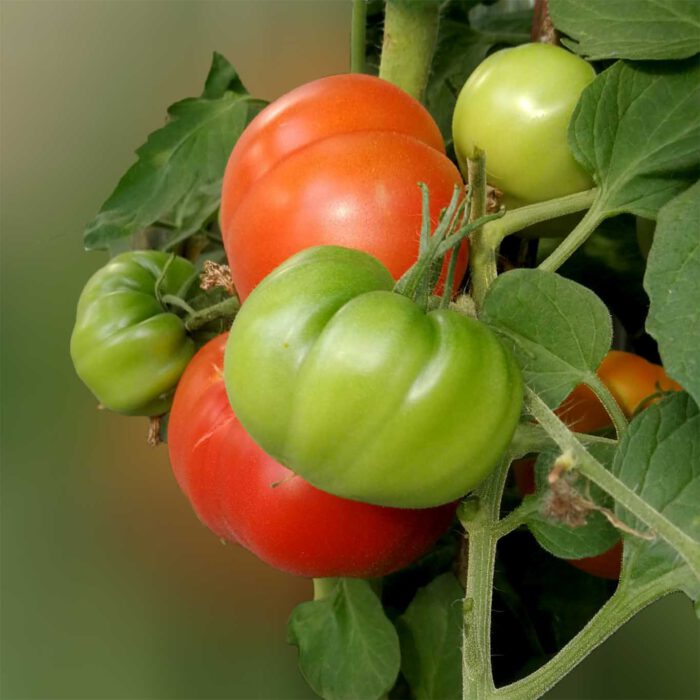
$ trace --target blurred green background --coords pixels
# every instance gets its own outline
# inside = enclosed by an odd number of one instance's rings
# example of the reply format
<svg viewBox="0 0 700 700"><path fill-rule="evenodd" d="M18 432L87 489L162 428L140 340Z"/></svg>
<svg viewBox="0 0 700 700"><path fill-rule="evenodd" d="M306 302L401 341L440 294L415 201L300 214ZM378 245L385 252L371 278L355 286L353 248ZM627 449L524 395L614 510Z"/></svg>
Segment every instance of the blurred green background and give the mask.
<svg viewBox="0 0 700 700"><path fill-rule="evenodd" d="M133 159L133 152L163 120L169 103L199 93L214 49L229 57L254 95L270 99L309 79L347 70L350 9L349 0L288 1L1 1L2 272L2 698L241 698L313 698L296 669L296 651L285 644L285 621L293 606L311 595L311 583L276 572L233 545L224 546L198 523L170 474L166 451L145 446L146 421L98 412L95 400L74 376L67 350L76 299L87 277L106 260L102 253L83 254L81 232ZM587 660L550 697L555 698L692 698L698 696L698 626L688 600L676 595L648 609Z"/></svg>

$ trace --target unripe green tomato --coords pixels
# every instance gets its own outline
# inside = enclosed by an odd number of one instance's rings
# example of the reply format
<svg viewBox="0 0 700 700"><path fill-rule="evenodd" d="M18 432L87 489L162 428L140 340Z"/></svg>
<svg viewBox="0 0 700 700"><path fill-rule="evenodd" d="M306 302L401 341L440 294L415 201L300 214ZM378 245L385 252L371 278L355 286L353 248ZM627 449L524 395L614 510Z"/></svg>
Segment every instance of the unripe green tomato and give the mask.
<svg viewBox="0 0 700 700"><path fill-rule="evenodd" d="M267 453L320 489L342 497L385 506L421 508L451 502L475 487L494 467L511 440L520 415L523 392L522 376L512 356L485 324L447 309L426 312L408 298L392 291L394 282L386 267L364 252L329 245L303 250L272 272L248 297L232 326L225 357L224 374L231 404L244 427Z"/></svg>
<svg viewBox="0 0 700 700"><path fill-rule="evenodd" d="M476 146L486 152L487 182L504 193L506 202L512 207L551 199L584 190L593 186L592 178L573 158L567 142L568 123L582 91L595 77L594 68L583 59L559 47L547 44L526 44L521 46L499 51L489 56L473 71L459 94L453 116L452 130L455 149L462 170L466 173L466 160L473 155Z"/></svg>
<svg viewBox="0 0 700 700"><path fill-rule="evenodd" d="M187 260L159 251L134 251L118 255L93 275L84 287L78 302L76 321L71 339L70 352L77 374L105 408L128 415L159 415L168 410L177 382L195 351L194 342L188 336L182 319L162 306L156 295L156 285L167 265L159 290L161 296L179 294L196 273L194 266Z"/></svg>

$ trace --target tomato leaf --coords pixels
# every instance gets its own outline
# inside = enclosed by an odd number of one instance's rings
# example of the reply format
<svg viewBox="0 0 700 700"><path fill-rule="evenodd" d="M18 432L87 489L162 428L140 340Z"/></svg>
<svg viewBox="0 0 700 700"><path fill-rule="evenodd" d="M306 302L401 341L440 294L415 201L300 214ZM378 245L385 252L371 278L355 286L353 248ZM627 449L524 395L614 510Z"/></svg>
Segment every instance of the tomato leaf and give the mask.
<svg viewBox="0 0 700 700"><path fill-rule="evenodd" d="M265 103L254 99L248 94L232 66L220 54L215 54L202 97L184 99L169 107L167 124L150 135L145 144L137 150L138 160L126 173L85 231L84 240L86 249L106 249L117 241L130 237L157 223L166 224L159 231L165 231L161 245L166 248L175 238L179 240L198 230L216 211L219 205L220 185L227 159L240 133Z"/></svg>
<svg viewBox="0 0 700 700"><path fill-rule="evenodd" d="M647 59L680 59L689 57L697 53L700 39L700 3L684 0L596 0L549 0L550 16L557 29L570 36L572 40L563 39L562 44L590 60L617 58L642 60Z"/></svg>
<svg viewBox="0 0 700 700"><path fill-rule="evenodd" d="M585 526L571 527L546 516L546 504L551 492L547 478L558 455L554 453L543 453L538 460L535 469L537 492L536 498L539 502L539 509L528 518L528 527L543 548L559 558L574 559L598 555L610 549L620 538L620 534L599 511L587 514ZM612 506L612 500L597 486L581 481L573 485L581 495L599 505L606 508ZM602 464L611 464L614 453L614 446L602 444L589 446L589 450Z"/></svg>
<svg viewBox="0 0 700 700"><path fill-rule="evenodd" d="M443 700L460 700L462 696L461 646L462 626L462 600L465 593L452 573L446 573L434 579L427 587L420 589L406 611L397 621L402 657L401 669L411 688L412 696L417 700L432 700L437 697Z"/></svg>
<svg viewBox="0 0 700 700"><path fill-rule="evenodd" d="M303 603L295 608L288 624L288 642L299 647L299 663L302 674L313 690L327 700L355 700L359 698L370 700L381 698L393 685L398 675L400 664L399 640L395 629L385 615L380 602L367 580L343 578L338 580L330 595L319 600Z"/></svg>
<svg viewBox="0 0 700 700"><path fill-rule="evenodd" d="M697 147L700 137L700 62L693 60L669 63L616 63L597 77L584 91L572 117L569 129L569 144L576 159L593 175L601 190L592 207L603 217L624 212L655 219L659 208L694 181L700 168L700 151Z"/></svg>
<svg viewBox="0 0 700 700"><path fill-rule="evenodd" d="M619 445L613 464L613 473L692 539L700 542L700 519L697 514L700 501L700 409L685 392L678 392L644 410L630 424L629 429ZM694 600L700 600L700 583L677 553L661 537L651 541L633 535L625 535L622 577L627 586L642 587L674 571L682 577L682 583L678 587ZM644 532L647 528L622 507L617 505L615 514L633 529Z"/></svg>
<svg viewBox="0 0 700 700"><path fill-rule="evenodd" d="M648 332L656 338L665 368L693 397L700 405L700 230L697 225L700 220L700 182L696 184L667 204L659 213L654 239L650 252L644 284L651 302L647 325Z"/></svg>
<svg viewBox="0 0 700 700"><path fill-rule="evenodd" d="M611 317L605 306L595 294L586 288L555 273L529 269L516 269L500 275L488 291L480 318L495 329L514 353L522 370L525 381L550 407L557 407L576 385L590 378L610 347L612 335Z"/></svg>

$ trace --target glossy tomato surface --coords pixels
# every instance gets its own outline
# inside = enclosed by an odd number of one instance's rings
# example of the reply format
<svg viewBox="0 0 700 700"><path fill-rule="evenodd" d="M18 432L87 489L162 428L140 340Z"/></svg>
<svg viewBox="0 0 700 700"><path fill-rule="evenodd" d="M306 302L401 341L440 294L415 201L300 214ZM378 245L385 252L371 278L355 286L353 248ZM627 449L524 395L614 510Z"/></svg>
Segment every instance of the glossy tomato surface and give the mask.
<svg viewBox="0 0 700 700"><path fill-rule="evenodd" d="M178 385L168 425L170 459L177 480L202 522L221 538L238 542L270 565L295 575L319 577L347 576L366 577L380 576L403 567L424 553L452 522L457 504L426 510L406 510L378 507L339 498L314 488L262 451L244 430L230 407L222 375L223 357L227 334L223 334L208 343L195 355Z"/></svg>
<svg viewBox="0 0 700 700"><path fill-rule="evenodd" d="M511 206L537 202L559 197L593 187L592 177L574 160L567 142L568 123L582 91L595 77L594 68L583 59L557 46L538 43L500 50L486 58L471 74L459 94L455 108L452 127L455 149L462 168L477 146L486 152L487 181L506 195L506 200Z"/></svg>
<svg viewBox="0 0 700 700"><path fill-rule="evenodd" d="M243 305L233 325L225 357L225 375L232 405L244 426L264 449L316 486L340 496L385 506L423 508L450 502L474 488L493 468L509 444L520 416L523 388L521 373L511 354L485 324L446 308L427 312L408 298L393 292L392 276L378 260L358 250L323 245L302 251L282 264L257 287Z"/></svg>
<svg viewBox="0 0 700 700"><path fill-rule="evenodd" d="M626 417L630 418L645 406L648 399L659 391L681 391L680 385L668 377L663 367L629 352L610 350L597 369L597 374L616 400ZM572 430L585 433L612 427L611 419L591 389L584 385L578 385L558 408L556 413ZM593 575L610 579L619 579L622 560L622 541L600 555L568 561L574 566ZM534 468L535 460L527 457L514 463L513 468L517 486L523 495L535 492Z"/></svg>
<svg viewBox="0 0 700 700"><path fill-rule="evenodd" d="M90 278L80 295L70 346L71 357L77 373L103 407L123 414L155 416L168 411L177 382L195 351L195 344L186 331L184 321L160 301L167 294L176 295L189 284L196 274L195 268L188 260L160 251L139 250L123 253L113 258Z"/></svg>
<svg viewBox="0 0 700 700"><path fill-rule="evenodd" d="M274 268L296 252L315 245L330 244L362 249L380 259L396 279L416 261L421 222L422 196L418 182L429 186L431 221L436 225L440 211L448 205L455 188L463 185L459 172L445 155L439 128L421 104L392 84L375 77L357 74L328 77L303 85L272 103L250 123L232 151L224 176L220 220L224 243L236 288L242 299ZM456 279L460 279L466 268L468 248L461 246Z"/></svg>

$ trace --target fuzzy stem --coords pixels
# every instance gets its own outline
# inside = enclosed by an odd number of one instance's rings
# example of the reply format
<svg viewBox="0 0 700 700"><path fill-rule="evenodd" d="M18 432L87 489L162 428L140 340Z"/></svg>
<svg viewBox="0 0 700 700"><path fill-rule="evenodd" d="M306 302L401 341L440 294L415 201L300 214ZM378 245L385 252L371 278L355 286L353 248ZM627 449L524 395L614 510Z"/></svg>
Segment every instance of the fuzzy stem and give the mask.
<svg viewBox="0 0 700 700"><path fill-rule="evenodd" d="M210 322L222 318L233 319L240 307L240 302L238 298L234 296L221 302L190 314L185 323L186 330L193 331L198 329Z"/></svg>
<svg viewBox="0 0 700 700"><path fill-rule="evenodd" d="M538 266L540 270L551 271L555 271L571 257L581 245L583 245L601 222L606 218L606 214L600 210L594 201L591 207L579 223L573 230L549 256Z"/></svg>
<svg viewBox="0 0 700 700"><path fill-rule="evenodd" d="M472 295L478 311L483 304L488 289L497 276L496 255L496 246L491 245L485 237L486 226L482 226L474 231L471 235L470 253L471 289ZM486 208L487 191L486 186L486 163L484 151L476 147L472 156L467 160L467 174L468 182L472 196L472 203L470 213L470 222L474 222L484 215Z"/></svg>
<svg viewBox="0 0 700 700"><path fill-rule="evenodd" d="M509 464L508 460L503 460L477 490L475 496L470 501L479 505L475 508L460 509L460 517L468 538L468 557L466 590L463 608L464 622L462 652L463 686L463 700L481 700L491 695L494 691L491 657L491 614L496 547L498 539L494 528L498 521L501 499Z"/></svg>
<svg viewBox="0 0 700 700"><path fill-rule="evenodd" d="M366 22L367 0L353 0L352 10L351 41L351 73L363 73L365 69L366 31Z"/></svg>
<svg viewBox="0 0 700 700"><path fill-rule="evenodd" d="M436 0L387 0L386 4L384 36L379 71L379 77L396 85L418 100L422 99L427 82L437 39L440 1Z"/></svg>

